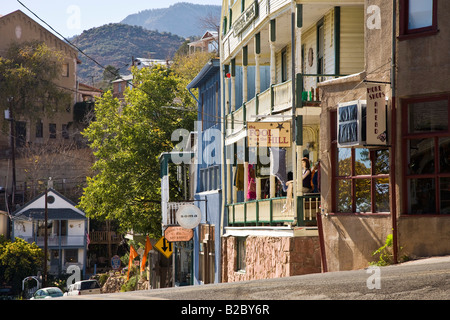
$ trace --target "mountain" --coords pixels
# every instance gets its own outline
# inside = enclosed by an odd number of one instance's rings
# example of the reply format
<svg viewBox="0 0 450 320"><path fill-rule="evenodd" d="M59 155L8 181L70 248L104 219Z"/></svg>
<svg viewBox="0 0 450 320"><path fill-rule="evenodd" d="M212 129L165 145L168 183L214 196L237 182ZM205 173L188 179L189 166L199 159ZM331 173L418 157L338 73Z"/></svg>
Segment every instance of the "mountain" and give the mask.
<svg viewBox="0 0 450 320"><path fill-rule="evenodd" d="M127 16L121 23L130 25L141 26L145 29L163 31L185 37L198 36L202 36L207 29L211 29L213 27L204 23L205 18L212 17L215 22L214 22L218 27L220 19L221 6L213 5L201 5L181 2L173 5L167 8L146 10Z"/></svg>
<svg viewBox="0 0 450 320"><path fill-rule="evenodd" d="M87 30L70 41L89 56L94 59L104 67L111 65L120 69L120 73L124 75L129 74L127 65L131 64L132 57L160 59L171 59L180 46L184 43L185 39L179 36L170 33L147 30L141 27L115 23L116 24L109 24ZM79 58L82 62L78 67L78 76L81 82L88 84L102 80L104 70L94 62L83 55L79 53Z"/></svg>

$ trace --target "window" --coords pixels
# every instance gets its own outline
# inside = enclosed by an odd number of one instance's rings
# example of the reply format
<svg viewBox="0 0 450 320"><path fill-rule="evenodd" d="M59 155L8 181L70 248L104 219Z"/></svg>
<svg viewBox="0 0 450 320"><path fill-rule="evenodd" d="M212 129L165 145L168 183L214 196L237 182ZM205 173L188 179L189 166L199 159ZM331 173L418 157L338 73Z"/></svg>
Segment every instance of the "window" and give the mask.
<svg viewBox="0 0 450 320"><path fill-rule="evenodd" d="M237 256L237 260L236 271L245 272L246 268L246 237L237 237L236 240Z"/></svg>
<svg viewBox="0 0 450 320"><path fill-rule="evenodd" d="M41 120L38 120L36 123L36 138L43 138L43 124Z"/></svg>
<svg viewBox="0 0 450 320"><path fill-rule="evenodd" d="M50 123L49 126L49 138L55 139L56 137L56 124L52 123Z"/></svg>
<svg viewBox="0 0 450 320"><path fill-rule="evenodd" d="M65 252L65 262L74 263L78 262L78 250L76 249L66 249Z"/></svg>
<svg viewBox="0 0 450 320"><path fill-rule="evenodd" d="M427 35L437 33L437 0L400 0L400 39L402 36L419 35Z"/></svg>
<svg viewBox="0 0 450 320"><path fill-rule="evenodd" d="M450 118L450 97L446 95L432 98L408 99L402 101L403 123L403 172L406 195L403 205L403 213L408 214L450 214L450 130L449 126Z"/></svg>
<svg viewBox="0 0 450 320"><path fill-rule="evenodd" d="M283 49L281 53L281 81L284 82L288 80L288 69L287 62L288 64L287 57L287 50L285 49Z"/></svg>
<svg viewBox="0 0 450 320"><path fill-rule="evenodd" d="M64 77L69 77L69 65L68 63L64 63L62 66L62 72L61 70L62 74L60 74Z"/></svg>
<svg viewBox="0 0 450 320"><path fill-rule="evenodd" d="M335 170L334 168L333 210L338 213L385 213L390 211L390 184L389 175L390 171L389 158L389 149L347 148L338 148L336 139L337 133L336 128L332 128L333 153ZM331 113L332 123L336 118L337 112Z"/></svg>
<svg viewBox="0 0 450 320"><path fill-rule="evenodd" d="M62 124L62 137L65 139L69 139L69 134L68 125L66 124Z"/></svg>

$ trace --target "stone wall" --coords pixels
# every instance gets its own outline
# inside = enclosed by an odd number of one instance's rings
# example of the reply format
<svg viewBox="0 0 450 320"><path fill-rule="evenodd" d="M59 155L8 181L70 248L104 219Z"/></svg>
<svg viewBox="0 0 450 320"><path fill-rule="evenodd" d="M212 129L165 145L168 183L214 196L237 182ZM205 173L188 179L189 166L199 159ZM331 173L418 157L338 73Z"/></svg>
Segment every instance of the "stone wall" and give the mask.
<svg viewBox="0 0 450 320"><path fill-rule="evenodd" d="M222 238L222 282L230 282L261 279L276 278L321 272L321 264L319 242L318 237L273 237L249 236L246 240L246 268L245 272L237 271L237 262L236 237L231 236Z"/></svg>

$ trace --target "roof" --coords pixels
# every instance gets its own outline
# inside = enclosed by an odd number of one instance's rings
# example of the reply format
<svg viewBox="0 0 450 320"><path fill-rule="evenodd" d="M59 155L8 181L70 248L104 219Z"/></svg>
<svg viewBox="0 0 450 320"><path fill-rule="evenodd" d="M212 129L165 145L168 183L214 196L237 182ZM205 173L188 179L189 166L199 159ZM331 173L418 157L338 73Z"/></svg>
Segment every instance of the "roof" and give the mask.
<svg viewBox="0 0 450 320"><path fill-rule="evenodd" d="M84 220L87 218L81 215L77 212L71 209L48 209L47 212L48 220ZM30 218L34 220L45 220L45 209L29 209L21 212L20 217L28 219Z"/></svg>
<svg viewBox="0 0 450 320"><path fill-rule="evenodd" d="M77 59L77 63L79 61L77 56L78 54L78 50L72 45L66 41L60 38L53 33L51 32L42 25L37 22L22 11L18 9L5 15L0 15L0 20L7 19L15 15L21 15L29 20L38 26L49 35L72 50L76 54L75 57ZM43 41L46 42L48 45L48 41Z"/></svg>
<svg viewBox="0 0 450 320"><path fill-rule="evenodd" d="M128 75L120 76L120 78L116 80L112 81L112 83L122 82L126 81L130 81L133 80L133 75L131 74Z"/></svg>
<svg viewBox="0 0 450 320"><path fill-rule="evenodd" d="M47 201L48 219L51 220L82 220L86 219L85 213L81 210L77 208L75 203L65 197L54 189L50 188L47 193L47 200L50 196L54 197L54 201L51 202ZM45 213L45 192L39 195L14 212L12 216L29 219L30 218L36 220L43 220Z"/></svg>
<svg viewBox="0 0 450 320"><path fill-rule="evenodd" d="M218 71L220 67L220 63L219 59L211 59L202 69L192 81L188 84L187 89L197 88L198 87L205 81L211 77L211 75Z"/></svg>

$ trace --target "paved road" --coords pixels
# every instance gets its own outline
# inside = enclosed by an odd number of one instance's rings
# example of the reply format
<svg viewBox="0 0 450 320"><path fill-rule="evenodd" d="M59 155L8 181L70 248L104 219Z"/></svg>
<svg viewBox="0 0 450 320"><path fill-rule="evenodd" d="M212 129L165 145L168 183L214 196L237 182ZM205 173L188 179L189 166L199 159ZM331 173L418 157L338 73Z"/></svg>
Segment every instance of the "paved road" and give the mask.
<svg viewBox="0 0 450 320"><path fill-rule="evenodd" d="M268 301L279 300L450 300L450 256L418 260L391 266L351 271L332 272L319 274L314 274L274 279L247 281L241 282L182 287L97 295L70 297L65 297L61 299L114 300L223 300L264 300Z"/></svg>

